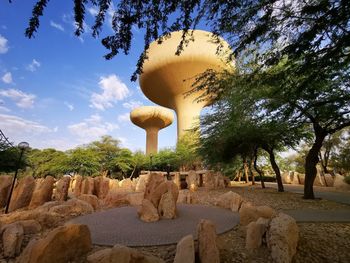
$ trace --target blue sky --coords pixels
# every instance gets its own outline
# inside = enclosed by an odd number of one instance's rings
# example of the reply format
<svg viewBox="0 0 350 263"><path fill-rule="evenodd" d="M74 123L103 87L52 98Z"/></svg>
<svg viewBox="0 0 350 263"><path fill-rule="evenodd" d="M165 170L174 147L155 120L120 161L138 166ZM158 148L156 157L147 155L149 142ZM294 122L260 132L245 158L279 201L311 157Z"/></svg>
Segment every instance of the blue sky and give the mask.
<svg viewBox="0 0 350 263"><path fill-rule="evenodd" d="M111 14L107 16L105 25L99 39L92 38L89 28L93 23L93 14L97 11L91 8L87 10L86 31L79 39L74 34L74 29L72 1L50 1L41 20L40 28L34 39L27 39L24 35L31 13L32 7L36 1L27 0L25 1L15 1L11 4L6 1L0 1L0 128L10 140L17 144L21 141L28 141L33 148L46 148L51 147L62 150L66 150L97 139L101 136L107 134L122 141L122 145L133 150L145 150L145 132L130 122L129 113L132 108L142 105L155 105L142 94L138 82L131 82L130 77L134 70L139 55L143 46L143 35L138 30L134 30L134 41L129 56L119 55L112 60L106 61L103 57L107 52L100 42L102 37L112 33L110 24ZM159 133L159 147L173 147L176 142L176 120L173 124Z"/></svg>

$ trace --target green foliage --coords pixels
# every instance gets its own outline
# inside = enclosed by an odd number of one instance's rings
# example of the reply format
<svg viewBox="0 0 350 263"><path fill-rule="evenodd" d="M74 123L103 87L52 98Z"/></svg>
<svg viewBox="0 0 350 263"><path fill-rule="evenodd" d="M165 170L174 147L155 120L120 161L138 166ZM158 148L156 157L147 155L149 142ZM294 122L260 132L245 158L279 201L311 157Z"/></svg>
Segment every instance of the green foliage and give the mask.
<svg viewBox="0 0 350 263"><path fill-rule="evenodd" d="M68 157L66 162L66 166L69 167L69 172L77 173L83 175L90 176L97 175L100 170L100 158L93 149L89 148L82 148L78 147L78 148L68 151Z"/></svg>
<svg viewBox="0 0 350 263"><path fill-rule="evenodd" d="M68 171L69 171L69 167L67 165L67 159L68 161L67 155L63 152L52 149L47 149L41 150L35 149L31 149L33 150L28 151L27 155L28 161L28 165L31 169L33 177L44 177L48 175L57 177L62 175Z"/></svg>
<svg viewBox="0 0 350 263"><path fill-rule="evenodd" d="M15 171L17 166L20 154L20 150L19 149L15 147L10 147L12 148L6 148L6 150L0 151L0 172L11 172ZM20 165L19 163L19 168L21 168L25 167L25 155L22 159Z"/></svg>

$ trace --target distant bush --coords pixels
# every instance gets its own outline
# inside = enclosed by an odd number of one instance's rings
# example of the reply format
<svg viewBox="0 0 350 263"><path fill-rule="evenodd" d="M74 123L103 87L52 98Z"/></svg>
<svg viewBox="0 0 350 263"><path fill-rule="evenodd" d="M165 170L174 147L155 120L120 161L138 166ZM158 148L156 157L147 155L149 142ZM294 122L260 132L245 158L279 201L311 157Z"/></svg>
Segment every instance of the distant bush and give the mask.
<svg viewBox="0 0 350 263"><path fill-rule="evenodd" d="M272 176L263 176L264 183L265 182L276 182L276 178ZM260 176L255 176L255 181L259 181L261 180ZM250 176L249 178L250 182L252 179Z"/></svg>
<svg viewBox="0 0 350 263"><path fill-rule="evenodd" d="M350 176L345 176L344 181L345 182L348 184L350 184Z"/></svg>

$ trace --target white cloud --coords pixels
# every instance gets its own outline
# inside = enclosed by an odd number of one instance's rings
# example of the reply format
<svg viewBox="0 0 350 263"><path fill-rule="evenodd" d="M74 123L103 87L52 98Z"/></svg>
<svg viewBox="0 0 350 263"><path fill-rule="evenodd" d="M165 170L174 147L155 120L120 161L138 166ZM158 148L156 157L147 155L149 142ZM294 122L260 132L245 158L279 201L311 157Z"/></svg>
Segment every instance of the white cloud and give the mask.
<svg viewBox="0 0 350 263"><path fill-rule="evenodd" d="M74 109L74 105L67 102L64 102L64 105L67 106L70 111L73 111Z"/></svg>
<svg viewBox="0 0 350 263"><path fill-rule="evenodd" d="M128 96L130 92L127 86L114 74L105 77L100 77L99 86L102 90L102 93L92 93L90 100L90 107L100 110L104 110L107 108L112 108L116 101L122 100Z"/></svg>
<svg viewBox="0 0 350 263"><path fill-rule="evenodd" d="M2 127L1 128L5 130L6 134L10 135L14 134L31 133L35 133L35 134L47 132L52 132L52 130L46 126L43 125L37 122L32 121L24 119L20 117L14 115L0 114L0 122Z"/></svg>
<svg viewBox="0 0 350 263"><path fill-rule="evenodd" d="M4 97L9 98L16 102L16 105L21 108L32 108L34 103L34 99L37 97L33 94L28 94L16 89L8 89L6 90L0 90L0 96Z"/></svg>
<svg viewBox="0 0 350 263"><path fill-rule="evenodd" d="M2 80L4 83L11 84L13 81L11 72L8 72L4 74L2 78Z"/></svg>
<svg viewBox="0 0 350 263"><path fill-rule="evenodd" d="M125 113L118 116L118 121L121 122L126 122L130 121L130 113Z"/></svg>
<svg viewBox="0 0 350 263"><path fill-rule="evenodd" d="M41 63L35 59L33 59L31 64L27 65L26 69L29 71L33 72L37 70L41 65Z"/></svg>
<svg viewBox="0 0 350 263"><path fill-rule="evenodd" d="M55 22L51 20L50 23L51 26L61 31L65 31L63 26L61 24L57 23L55 23Z"/></svg>
<svg viewBox="0 0 350 263"><path fill-rule="evenodd" d="M89 12L91 16L95 17L98 13L98 9L95 7L90 7L89 9L88 7L88 12Z"/></svg>
<svg viewBox="0 0 350 263"><path fill-rule="evenodd" d="M0 34L0 54L3 54L7 52L8 50L8 40Z"/></svg>
<svg viewBox="0 0 350 263"><path fill-rule="evenodd" d="M0 111L6 112L10 112L10 109L6 108L8 107L2 106L0 104Z"/></svg>
<svg viewBox="0 0 350 263"><path fill-rule="evenodd" d="M68 126L68 130L74 135L78 136L80 141L84 143L91 142L92 140L96 140L100 137L107 134L108 133L113 131L116 129L118 129L118 125L107 122L103 122L102 118L99 114L95 114L88 117L90 118L85 119L81 122L74 124Z"/></svg>
<svg viewBox="0 0 350 263"><path fill-rule="evenodd" d="M127 108L128 109L132 110L139 107L143 105L143 103L139 101L131 100L128 102L123 103L123 107Z"/></svg>

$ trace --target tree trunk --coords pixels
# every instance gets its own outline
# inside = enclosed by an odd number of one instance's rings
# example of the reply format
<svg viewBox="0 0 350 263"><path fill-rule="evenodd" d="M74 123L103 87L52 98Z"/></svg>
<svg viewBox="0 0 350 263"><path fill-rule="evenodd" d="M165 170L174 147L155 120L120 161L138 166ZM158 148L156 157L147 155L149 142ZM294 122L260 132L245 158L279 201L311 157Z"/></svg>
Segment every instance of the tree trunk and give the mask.
<svg viewBox="0 0 350 263"><path fill-rule="evenodd" d="M249 173L252 179L252 185L255 185L255 178L254 174L252 170L252 164L253 160L250 160L249 163L249 167L248 165L249 171Z"/></svg>
<svg viewBox="0 0 350 263"><path fill-rule="evenodd" d="M244 170L245 178L246 183L249 183L249 169L248 164L246 158L244 158L243 161Z"/></svg>
<svg viewBox="0 0 350 263"><path fill-rule="evenodd" d="M317 173L317 169L316 166L319 161L318 154L322 146L324 140L327 134L318 124L314 124L313 127L314 127L315 137L315 141L312 146L307 155L305 161L305 173L304 194L304 199L313 199L315 198L313 190L313 184Z"/></svg>
<svg viewBox="0 0 350 263"><path fill-rule="evenodd" d="M264 150L266 150L268 152L271 165L275 173L276 177L276 179L278 187L278 192L284 192L284 189L280 172L280 170L276 162L274 152L270 147L265 147Z"/></svg>
<svg viewBox="0 0 350 263"><path fill-rule="evenodd" d="M254 168L257 172L259 174L262 188L265 188L264 180L263 178L263 174L262 170L259 169L257 165L257 158L258 158L257 154L257 150L255 150L254 155Z"/></svg>

